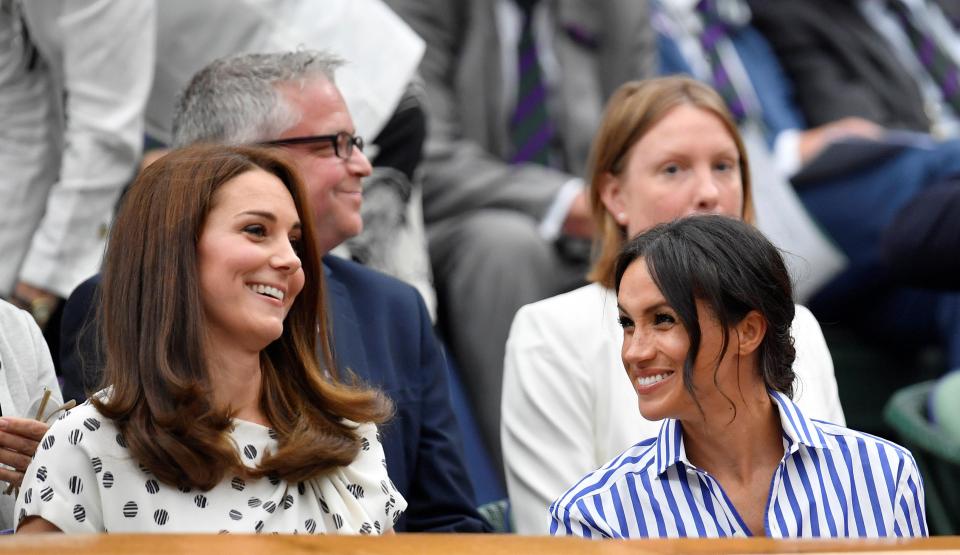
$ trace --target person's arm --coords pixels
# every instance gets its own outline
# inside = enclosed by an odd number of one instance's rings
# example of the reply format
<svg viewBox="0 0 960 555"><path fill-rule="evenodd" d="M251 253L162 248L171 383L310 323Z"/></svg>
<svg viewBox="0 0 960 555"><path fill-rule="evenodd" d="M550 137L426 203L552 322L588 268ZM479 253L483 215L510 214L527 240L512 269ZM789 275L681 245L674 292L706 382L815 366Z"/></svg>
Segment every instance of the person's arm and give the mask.
<svg viewBox="0 0 960 555"><path fill-rule="evenodd" d="M594 539L599 539L616 537L609 529L606 522L590 512L590 507L593 503L592 499L580 498L561 506L558 504L551 507L550 512L550 534L556 536L573 536Z"/></svg>
<svg viewBox="0 0 960 555"><path fill-rule="evenodd" d="M66 124L59 179L50 189L45 212L21 267L20 282L64 299L80 281L97 271L102 253L106 229L121 191L137 169L143 141L143 114L153 75L155 44L154 6L152 1L78 0L63 3L63 11L54 22L43 22L62 42Z"/></svg>
<svg viewBox="0 0 960 555"><path fill-rule="evenodd" d="M427 42L427 49L419 70L425 82L428 131L424 163L424 218L428 223L482 208L501 208L526 213L538 220L542 219L561 188L572 176L549 168L533 164L510 165L467 136L463 129L460 115L462 108L455 87L466 36L470 31L471 3L443 0L388 0L388 4ZM478 90L472 102L487 102L487 96L500 97L494 89L502 84L493 81L487 90ZM495 43L486 46L495 50L500 47ZM497 51L488 56L500 56Z"/></svg>
<svg viewBox="0 0 960 555"><path fill-rule="evenodd" d="M463 461L463 450L458 426L451 406L446 363L424 303L417 293L416 297L420 324L420 368L417 374L423 381L420 416L420 435L417 447L416 467L412 476L405 514L406 530L413 532L446 532L473 533L490 531L490 527L477 511L473 488Z"/></svg>
<svg viewBox="0 0 960 555"><path fill-rule="evenodd" d="M17 487L21 485L23 476L35 453L39 442L49 427L45 422L33 419L40 401L44 395L44 390L50 390L50 397L41 418L54 410L62 403L60 389L54 371L53 363L46 343L38 327L26 312L5 307L5 311L10 310L10 316L4 320L3 334L14 350L11 357L5 361L4 371L15 375L8 377L8 383L14 380L23 385L16 388L18 394L27 396L15 407L4 407L4 416L0 418L0 462L10 468L0 467L0 479Z"/></svg>
<svg viewBox="0 0 960 555"><path fill-rule="evenodd" d="M24 475L20 494L17 499L14 513L18 533L21 525L26 524L25 532L52 531L50 525L67 533L103 532L103 512L97 478L90 454L97 454L97 437L84 426L85 419L99 415L92 406L85 405L69 411L64 418L55 421L44 436L33 460ZM30 517L39 517L39 521Z"/></svg>
<svg viewBox="0 0 960 555"><path fill-rule="evenodd" d="M16 533L39 533L62 532L62 530L48 521L40 517L35 516L31 516L24 519L24 520L18 528Z"/></svg>
<svg viewBox="0 0 960 555"><path fill-rule="evenodd" d="M502 407L501 436L508 490L514 519L518 534L549 534L547 512L551 502L598 465L594 454L595 434L590 394L593 388L588 371L576 353L577 338L563 337L562 320L556 320L535 304L521 308L514 320L506 346Z"/></svg>
<svg viewBox="0 0 960 555"><path fill-rule="evenodd" d="M903 471L898 484L894 506L894 523L892 534L901 537L925 537L929 535L925 513L925 496L922 481L915 460L909 454L905 454Z"/></svg>

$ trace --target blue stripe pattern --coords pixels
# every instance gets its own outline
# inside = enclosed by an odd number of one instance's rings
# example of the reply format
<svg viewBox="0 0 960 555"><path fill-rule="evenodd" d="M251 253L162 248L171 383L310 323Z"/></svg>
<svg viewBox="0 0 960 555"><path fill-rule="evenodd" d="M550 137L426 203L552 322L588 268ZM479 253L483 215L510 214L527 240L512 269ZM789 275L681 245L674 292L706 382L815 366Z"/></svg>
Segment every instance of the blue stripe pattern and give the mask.
<svg viewBox="0 0 960 555"><path fill-rule="evenodd" d="M852 537L927 536L922 481L911 452L891 442L832 424L806 418L791 400L778 392L769 392L780 414L785 454L773 476L764 520L767 537ZM751 536L749 530L719 483L706 472L694 466L686 457L680 422L668 419L664 422L657 437L640 442L597 471L587 475L551 505L551 534L603 538Z"/></svg>

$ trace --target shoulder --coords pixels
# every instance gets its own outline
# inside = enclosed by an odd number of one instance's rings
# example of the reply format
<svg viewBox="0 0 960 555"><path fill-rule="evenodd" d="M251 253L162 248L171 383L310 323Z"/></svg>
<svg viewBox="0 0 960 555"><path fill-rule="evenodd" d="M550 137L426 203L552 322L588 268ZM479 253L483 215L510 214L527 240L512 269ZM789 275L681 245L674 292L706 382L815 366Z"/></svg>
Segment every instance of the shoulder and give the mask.
<svg viewBox="0 0 960 555"><path fill-rule="evenodd" d="M906 448L896 443L867 433L854 430L835 424L814 419L813 423L823 438L828 448L838 449L845 453L842 459L848 461L853 467L876 472L886 472L886 468L894 469L901 475L904 471L917 472L916 463L911 452ZM878 462L883 467L879 469L874 467Z"/></svg>
<svg viewBox="0 0 960 555"><path fill-rule="evenodd" d="M643 483L648 483L656 474L657 437L646 439L632 446L603 466L581 478L578 482L552 503L550 510L552 517L561 522L569 519L571 514L579 512L583 506L589 507L593 505L595 499L614 496L622 499L629 489L627 482L637 478Z"/></svg>
<svg viewBox="0 0 960 555"><path fill-rule="evenodd" d="M102 438L109 435L110 442L115 439L116 427L112 420L102 415L89 400L61 414L53 423L48 431L48 435L67 435L74 430L78 430L82 434L86 434L87 438ZM80 441L70 441L75 445Z"/></svg>
<svg viewBox="0 0 960 555"><path fill-rule="evenodd" d="M821 328L818 321L808 308L799 304L795 304L795 315L792 324L793 330L795 334L800 333L815 333L822 336Z"/></svg>
<svg viewBox="0 0 960 555"><path fill-rule="evenodd" d="M328 254L323 257L322 261L328 272L326 277L344 288L352 296L377 302L388 301L400 301L406 303L422 303L419 293L413 286L391 276L349 260Z"/></svg>
<svg viewBox="0 0 960 555"><path fill-rule="evenodd" d="M611 291L597 284L591 284L572 291L520 307L515 317L511 337L516 333L527 331L563 335L584 333L593 335L602 333L605 318L614 321L617 316L615 297Z"/></svg>
<svg viewBox="0 0 960 555"><path fill-rule="evenodd" d="M27 312L5 301L0 300L0 332L10 347L16 347L29 337L34 335L39 336L40 332Z"/></svg>

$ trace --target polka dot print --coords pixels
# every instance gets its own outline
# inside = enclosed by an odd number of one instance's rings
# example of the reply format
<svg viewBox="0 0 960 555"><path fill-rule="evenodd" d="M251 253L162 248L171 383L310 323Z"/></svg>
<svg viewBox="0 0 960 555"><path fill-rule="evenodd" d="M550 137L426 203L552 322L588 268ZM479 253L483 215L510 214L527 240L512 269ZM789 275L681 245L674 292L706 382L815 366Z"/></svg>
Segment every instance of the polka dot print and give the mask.
<svg viewBox="0 0 960 555"><path fill-rule="evenodd" d="M360 451L354 463L316 478L289 483L274 473L255 480L242 472L231 473L210 491L199 491L186 485L166 484L131 457L126 439L111 420L101 416L91 404L85 404L70 411L49 429L25 478L15 514L21 519L34 515L66 515L55 520L67 532L101 532L132 533L156 531L178 532L309 533L381 534L390 528L406 507L381 464L383 453L374 425L360 425ZM265 453L277 449L277 431L248 422L236 421L230 434L239 451L240 460L253 468Z"/></svg>

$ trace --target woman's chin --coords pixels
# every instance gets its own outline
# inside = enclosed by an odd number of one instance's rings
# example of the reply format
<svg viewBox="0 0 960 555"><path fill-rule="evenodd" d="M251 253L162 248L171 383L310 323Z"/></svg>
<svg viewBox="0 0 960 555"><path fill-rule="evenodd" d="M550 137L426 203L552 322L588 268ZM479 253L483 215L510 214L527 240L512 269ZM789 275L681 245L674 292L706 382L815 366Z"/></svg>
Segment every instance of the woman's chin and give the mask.
<svg viewBox="0 0 960 555"><path fill-rule="evenodd" d="M657 407L652 405L651 403L641 402L638 403L640 414L645 420L652 421L659 421L670 417Z"/></svg>

